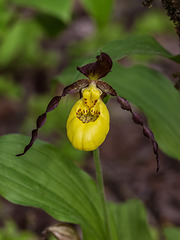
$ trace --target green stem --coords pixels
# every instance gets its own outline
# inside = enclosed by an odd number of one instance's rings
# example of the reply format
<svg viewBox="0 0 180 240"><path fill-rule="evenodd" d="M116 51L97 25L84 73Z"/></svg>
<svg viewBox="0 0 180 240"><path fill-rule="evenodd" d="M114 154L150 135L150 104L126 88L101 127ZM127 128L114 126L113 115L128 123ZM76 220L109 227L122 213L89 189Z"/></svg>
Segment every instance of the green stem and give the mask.
<svg viewBox="0 0 180 240"><path fill-rule="evenodd" d="M101 204L102 204L104 218L105 222L105 226L107 230L108 234L108 238L107 239L111 240L110 228L108 216L108 212L105 197L104 187L103 178L101 165L100 161L99 150L97 147L97 149L93 151L94 162L95 164L96 172L96 176L97 184L101 200Z"/></svg>

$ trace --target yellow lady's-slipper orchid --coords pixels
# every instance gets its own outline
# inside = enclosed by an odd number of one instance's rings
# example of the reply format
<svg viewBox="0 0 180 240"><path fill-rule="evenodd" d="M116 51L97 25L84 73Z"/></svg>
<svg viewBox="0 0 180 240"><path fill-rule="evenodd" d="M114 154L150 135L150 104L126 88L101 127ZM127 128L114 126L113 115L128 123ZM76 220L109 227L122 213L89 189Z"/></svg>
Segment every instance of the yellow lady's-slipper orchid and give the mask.
<svg viewBox="0 0 180 240"><path fill-rule="evenodd" d="M110 72L113 64L112 60L108 54L101 52L100 55L96 56L96 61L77 68L87 79L81 79L64 88L62 94L59 96L55 96L49 103L44 113L38 117L36 124L36 129L32 130L32 135L29 144L25 147L23 152L16 156L20 156L26 153L30 149L37 138L38 134L38 130L44 125L46 121L46 117L47 113L55 109L58 105L62 97L64 97L68 94L79 92L81 97L79 101L76 102L71 111L68 118L67 123L67 134L70 141L74 147L80 150L90 151L94 150L102 144L106 137L109 131L109 114L108 110L106 106L103 102L103 98L108 95L116 98L122 109L129 111L132 115L132 118L135 123L142 126L144 135L150 139L152 143L154 154L155 152L157 163L157 171L159 170L160 164L158 156L158 145L154 138L152 131L147 127L146 127L142 118L140 115L132 110L131 106L127 100L117 95L116 91L107 83L101 80L104 77Z"/></svg>
<svg viewBox="0 0 180 240"><path fill-rule="evenodd" d="M102 91L96 87L95 82L92 82L88 87L82 90L82 94L83 96L80 100L76 102L71 111L68 118L66 128L67 126L67 135L70 141L75 148L80 150L89 151L95 150L98 147L103 143L109 131L109 111L104 103L101 98Z"/></svg>

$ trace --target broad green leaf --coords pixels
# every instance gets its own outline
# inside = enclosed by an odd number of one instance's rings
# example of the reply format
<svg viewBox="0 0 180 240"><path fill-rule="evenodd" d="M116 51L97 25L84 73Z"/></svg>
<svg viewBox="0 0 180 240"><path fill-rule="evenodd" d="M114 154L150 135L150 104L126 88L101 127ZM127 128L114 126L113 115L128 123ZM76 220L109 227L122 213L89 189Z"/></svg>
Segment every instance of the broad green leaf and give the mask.
<svg viewBox="0 0 180 240"><path fill-rule="evenodd" d="M165 238L165 240L176 240L180 239L180 228L172 227L168 227L163 230L163 231Z"/></svg>
<svg viewBox="0 0 180 240"><path fill-rule="evenodd" d="M180 150L179 146L180 142L180 130L179 126L180 120L180 114L179 110L180 100L180 96L179 92L175 89L172 83L164 76L156 71L144 66L135 66L126 68L119 65L115 63L113 67L112 72L105 78L107 82L111 84L113 88L115 88L119 96L123 97L133 103L143 111L147 117L150 126L160 147L164 152L170 156L180 160Z"/></svg>
<svg viewBox="0 0 180 240"><path fill-rule="evenodd" d="M70 20L71 16L71 14L72 0L50 0L52 1L46 0L11 0L11 2L18 4L25 7L31 7L35 9L39 10L50 15L52 15L59 18L60 19L65 22L67 22Z"/></svg>
<svg viewBox="0 0 180 240"><path fill-rule="evenodd" d="M109 206L110 220L112 232L112 239L115 240L138 240L142 239L147 240L152 240L156 238L153 238L151 233L151 229L148 224L145 209L142 203L138 200L130 200L125 203L119 204L115 204L111 203Z"/></svg>
<svg viewBox="0 0 180 240"><path fill-rule="evenodd" d="M82 2L89 13L95 20L100 28L106 26L106 25L109 21L112 10L113 2L113 0L81 0L81 2Z"/></svg>
<svg viewBox="0 0 180 240"><path fill-rule="evenodd" d="M159 44L153 37L144 35L134 35L136 36L131 36L122 40L121 40L110 42L100 49L110 55L113 60L118 60L128 55L159 55L163 57L168 58L178 63L180 63L180 55L176 56L174 56Z"/></svg>
<svg viewBox="0 0 180 240"><path fill-rule="evenodd" d="M65 69L63 71L60 75L55 78L55 81L60 82L65 85L65 86L70 84L77 80L78 79L82 78L82 79L86 77L82 75L77 70L78 65L79 66L81 66L85 64L90 62L90 61L84 58L82 59L77 59L71 62L71 64ZM94 59L93 60L94 62Z"/></svg>
<svg viewBox="0 0 180 240"><path fill-rule="evenodd" d="M129 55L150 55L154 56L158 55L163 57L168 58L178 63L180 63L180 55L175 56L173 55L165 49L152 37L144 35L145 36L139 35L141 36L133 36L126 38L122 40L110 42L104 46L103 45L100 49L106 53L109 54L113 61L115 61ZM93 59L77 59L72 62L60 75L56 77L56 80L66 85L70 84L80 78L84 78L84 76L80 74L77 70L77 66L81 66L90 62L91 62L95 61L95 56L99 54L99 52L97 52Z"/></svg>
<svg viewBox="0 0 180 240"><path fill-rule="evenodd" d="M20 135L7 135L0 138L0 193L3 197L12 202L21 205L38 207L44 210L59 221L81 224L80 225L84 233L84 240L88 240L97 239L97 240L106 239L106 232L103 223L102 210L99 197L95 183L86 173L74 165L66 159L62 157L61 153L58 148L38 140L33 146L31 150L22 157L16 157L15 154L20 153L28 142L30 138Z"/></svg>
<svg viewBox="0 0 180 240"><path fill-rule="evenodd" d="M180 132L179 124L180 120L180 112L178 111L180 102L180 96L178 91L174 87L172 83L164 76L156 71L146 67L140 66L136 66L128 68L122 67L114 62L114 65L111 72L106 76L107 82L111 84L117 91L120 96L126 98L140 108L146 115L150 126L161 149L170 156L175 158L180 159L180 150L179 146ZM158 55L175 60L176 62L180 62L180 55L174 56L163 48L157 41L150 37L146 36L130 37L124 40L116 41L113 45L112 41L101 50L109 54L114 61L128 55L139 54L145 54ZM56 79L59 81L67 85L85 76L78 74L78 73L75 67L75 61ZM84 61L84 63L95 61L95 58L88 61Z"/></svg>

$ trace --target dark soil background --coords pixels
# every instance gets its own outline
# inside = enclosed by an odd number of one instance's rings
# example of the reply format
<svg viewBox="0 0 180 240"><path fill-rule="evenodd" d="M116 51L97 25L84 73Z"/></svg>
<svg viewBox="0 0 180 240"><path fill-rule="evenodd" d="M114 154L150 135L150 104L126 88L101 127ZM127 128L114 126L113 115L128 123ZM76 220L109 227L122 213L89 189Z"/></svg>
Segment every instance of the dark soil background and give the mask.
<svg viewBox="0 0 180 240"><path fill-rule="evenodd" d="M124 201L130 198L138 198L143 201L147 209L150 223L157 227L168 225L180 226L180 186L179 182L180 172L180 162L169 157L160 151L161 170L156 174L156 164L150 141L143 136L141 127L134 124L129 113L123 111L115 101L111 100L108 104L111 115L111 129L106 140L100 148L101 157L107 198L114 201ZM41 94L50 92L51 78L58 72L59 74L70 61L67 51L70 44L77 42L93 32L94 26L91 20L80 4L77 2L74 8L75 14L74 21L62 35L51 41L46 39L43 43L44 48L53 48L57 50L61 56L63 55L64 61L59 65L57 69L50 70L40 69L25 69L20 72L13 70L14 77L24 87L26 94L26 98L30 98L34 94ZM42 210L14 205L1 198L0 225L7 219L14 219L20 229L26 229L35 232L39 235L43 229L56 222ZM21 126L25 118L28 111L26 108L26 99L19 103L13 101L5 97L0 97L0 135L11 133L20 133ZM117 1L114 16L115 20L123 23L127 31L133 27L133 23L137 17L145 12L151 10L142 6L142 1L124 1ZM179 43L178 36L174 35L157 35L155 37L165 48L175 54L179 52ZM161 58L156 66L150 65L164 73L173 80L172 74L178 71L177 65ZM88 154L87 159L83 165L86 171L95 177L92 155ZM153 8L161 9L166 14L159 1L155 1ZM124 60L122 64L128 64L128 60Z"/></svg>

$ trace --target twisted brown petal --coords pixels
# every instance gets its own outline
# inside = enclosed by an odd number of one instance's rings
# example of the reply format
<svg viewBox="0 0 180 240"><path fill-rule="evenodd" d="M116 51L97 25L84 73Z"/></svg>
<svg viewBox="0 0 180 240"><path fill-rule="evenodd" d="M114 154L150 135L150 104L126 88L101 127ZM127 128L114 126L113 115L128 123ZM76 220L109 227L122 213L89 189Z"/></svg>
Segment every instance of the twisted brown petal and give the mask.
<svg viewBox="0 0 180 240"><path fill-rule="evenodd" d="M45 113L44 113L37 118L36 125L36 129L32 130L32 132L31 139L29 143L25 148L23 153L18 154L15 156L21 156L25 154L32 146L36 139L37 139L38 133L39 128L40 128L44 125L46 121L46 117L47 113L55 109L58 105L60 100L61 100L61 96L55 96L49 103L46 109Z"/></svg>
<svg viewBox="0 0 180 240"><path fill-rule="evenodd" d="M130 112L131 112L133 121L137 124L142 126L143 128L143 134L151 140L153 148L154 154L156 155L157 167L157 172L158 172L160 167L160 163L158 153L158 145L154 138L154 136L151 130L145 126L142 116L138 113L134 112L133 111L128 101L125 99L118 96L117 95L117 100L118 102L121 106L121 108Z"/></svg>
<svg viewBox="0 0 180 240"><path fill-rule="evenodd" d="M92 63L87 64L81 67L77 67L77 71L78 70L87 77L92 80L97 80L106 76L110 71L112 67L112 61L109 55L105 53L101 52L101 54L96 57L97 61Z"/></svg>
<svg viewBox="0 0 180 240"><path fill-rule="evenodd" d="M28 145L24 148L24 152L20 154L15 155L17 156L21 156L23 155L30 149L37 138L38 136L38 132L39 128L40 128L46 123L46 119L47 113L54 110L58 105L62 97L66 96L68 94L74 93L89 85L90 81L91 80L85 79L81 79L83 80L79 80L72 84L64 88L63 92L61 96L57 96L53 97L51 101L49 103L47 107L45 112L37 118L36 125L36 129L33 130L31 135L31 139Z"/></svg>

